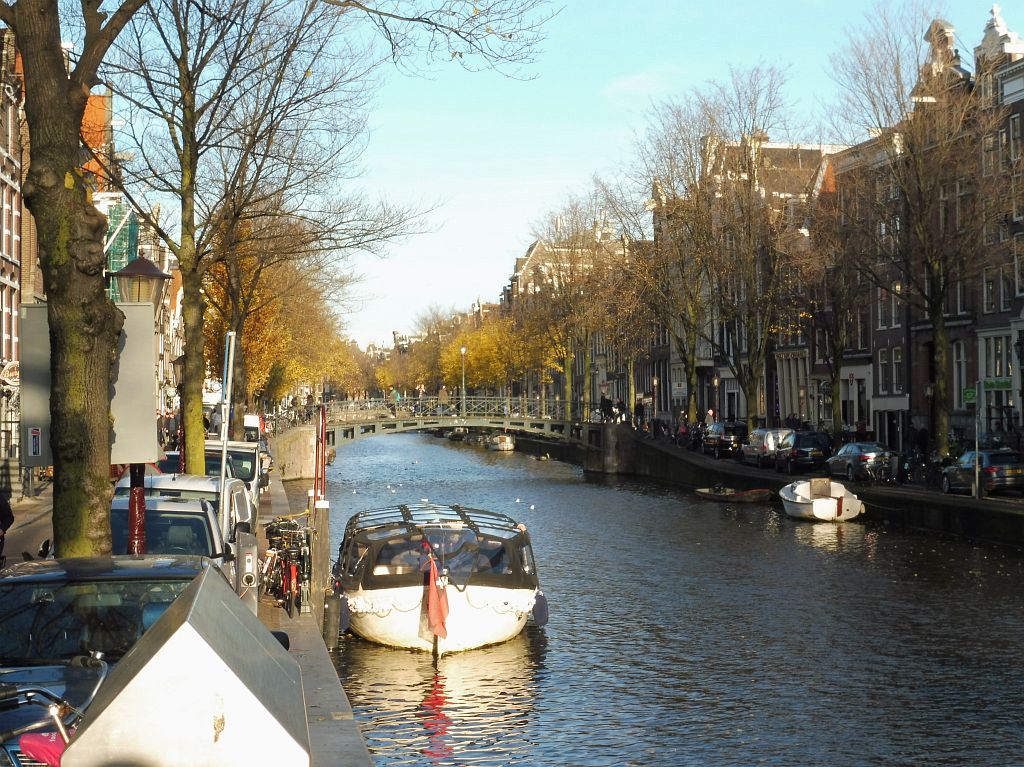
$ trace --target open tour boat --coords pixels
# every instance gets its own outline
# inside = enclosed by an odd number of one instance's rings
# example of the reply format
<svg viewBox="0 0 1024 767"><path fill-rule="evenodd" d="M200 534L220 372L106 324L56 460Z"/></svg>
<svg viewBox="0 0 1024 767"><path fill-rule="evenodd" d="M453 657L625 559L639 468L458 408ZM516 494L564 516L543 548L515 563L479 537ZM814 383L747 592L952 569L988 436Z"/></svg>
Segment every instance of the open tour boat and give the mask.
<svg viewBox="0 0 1024 767"><path fill-rule="evenodd" d="M794 482L780 489L779 494L787 514L795 518L823 521L847 521L859 515L863 509L862 501L842 484L827 478L814 478Z"/></svg>
<svg viewBox="0 0 1024 767"><path fill-rule="evenodd" d="M503 642L520 633L531 615L539 626L547 621L547 602L540 589L527 527L503 514L458 506L418 503L364 511L353 516L347 523L334 574L343 594L342 631L347 627L366 640L389 646L429 651L439 655Z"/></svg>

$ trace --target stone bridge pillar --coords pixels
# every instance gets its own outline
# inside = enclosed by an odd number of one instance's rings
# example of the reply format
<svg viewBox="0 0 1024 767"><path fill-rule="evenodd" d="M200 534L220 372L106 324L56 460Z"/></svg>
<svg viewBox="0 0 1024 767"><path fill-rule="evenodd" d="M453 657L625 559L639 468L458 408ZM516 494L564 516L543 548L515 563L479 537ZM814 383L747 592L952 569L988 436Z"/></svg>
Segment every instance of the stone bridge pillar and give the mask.
<svg viewBox="0 0 1024 767"><path fill-rule="evenodd" d="M586 471L605 474L633 474L635 466L635 431L629 424L587 424L583 426L583 437L586 447L584 458L584 467Z"/></svg>

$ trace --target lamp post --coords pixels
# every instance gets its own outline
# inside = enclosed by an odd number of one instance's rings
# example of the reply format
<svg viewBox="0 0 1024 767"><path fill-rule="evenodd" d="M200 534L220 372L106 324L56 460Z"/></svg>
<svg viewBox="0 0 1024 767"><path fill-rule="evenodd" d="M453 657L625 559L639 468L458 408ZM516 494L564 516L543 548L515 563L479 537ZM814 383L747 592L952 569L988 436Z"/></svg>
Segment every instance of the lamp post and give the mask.
<svg viewBox="0 0 1024 767"><path fill-rule="evenodd" d="M720 379L718 375L714 376L712 381L713 389L713 406L715 421L721 421L719 410L719 399L718 392L720 383Z"/></svg>
<svg viewBox="0 0 1024 767"><path fill-rule="evenodd" d="M185 430L182 407L182 400L185 364L186 356L182 354L171 362L175 380L178 397L177 422L177 442L179 454L179 473L184 473L185 469Z"/></svg>
<svg viewBox="0 0 1024 767"><path fill-rule="evenodd" d="M160 299L162 283L172 276L160 270L152 261L140 256L127 264L123 269L109 274L117 288L120 299L125 302L140 303L152 303L154 310ZM129 467L130 477L130 488L128 518L128 532L127 553L131 555L146 554L144 483L145 467L144 463L131 463Z"/></svg>
<svg viewBox="0 0 1024 767"><path fill-rule="evenodd" d="M652 393L653 397L652 406L652 414L651 418L652 422L652 431L656 429L658 405L658 399L657 392L659 380L657 376L652 376Z"/></svg>
<svg viewBox="0 0 1024 767"><path fill-rule="evenodd" d="M463 345L460 349L462 366L461 404L461 415L464 419L466 415L466 394L465 371L467 347Z"/></svg>
<svg viewBox="0 0 1024 767"><path fill-rule="evenodd" d="M1021 415L1022 421L1020 425L1024 429L1024 329L1018 329L1017 335L1017 339L1014 344L1018 362L1019 393L1020 407L1018 411Z"/></svg>

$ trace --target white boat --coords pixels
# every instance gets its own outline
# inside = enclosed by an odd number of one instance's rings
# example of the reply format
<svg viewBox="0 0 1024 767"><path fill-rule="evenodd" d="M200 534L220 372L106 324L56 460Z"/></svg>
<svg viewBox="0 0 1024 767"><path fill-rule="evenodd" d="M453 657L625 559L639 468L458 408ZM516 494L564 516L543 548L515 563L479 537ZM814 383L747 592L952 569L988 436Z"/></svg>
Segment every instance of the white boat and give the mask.
<svg viewBox="0 0 1024 767"><path fill-rule="evenodd" d="M342 628L381 645L427 651L439 655L504 642L520 633L530 615L541 626L547 621L547 604L539 585L527 528L503 514L465 507L418 503L359 512L348 521L334 573L343 595Z"/></svg>
<svg viewBox="0 0 1024 767"><path fill-rule="evenodd" d="M515 447L515 442L512 434L504 433L491 434L487 441L487 446L489 450L498 451L514 451Z"/></svg>
<svg viewBox="0 0 1024 767"><path fill-rule="evenodd" d="M859 515L863 510L862 501L842 484L827 478L813 478L808 480L796 481L784 487L778 492L788 516L802 519L826 521L847 521Z"/></svg>

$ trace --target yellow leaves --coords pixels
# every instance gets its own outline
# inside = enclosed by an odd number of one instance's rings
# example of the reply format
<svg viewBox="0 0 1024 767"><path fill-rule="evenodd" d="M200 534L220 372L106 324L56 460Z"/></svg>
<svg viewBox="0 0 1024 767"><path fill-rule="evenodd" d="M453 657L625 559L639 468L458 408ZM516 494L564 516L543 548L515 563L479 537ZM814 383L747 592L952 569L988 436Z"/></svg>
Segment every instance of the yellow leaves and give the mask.
<svg viewBox="0 0 1024 767"><path fill-rule="evenodd" d="M75 179L74 174L70 172L66 172L64 182L64 187L69 190L75 188Z"/></svg>

